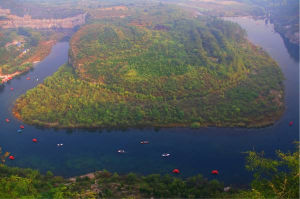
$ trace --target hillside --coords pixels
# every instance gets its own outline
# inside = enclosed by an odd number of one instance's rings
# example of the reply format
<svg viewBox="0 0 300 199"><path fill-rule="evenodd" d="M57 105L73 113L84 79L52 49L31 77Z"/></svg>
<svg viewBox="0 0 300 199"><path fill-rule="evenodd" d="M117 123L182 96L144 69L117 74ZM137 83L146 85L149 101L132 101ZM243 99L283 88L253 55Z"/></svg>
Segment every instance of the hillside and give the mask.
<svg viewBox="0 0 300 199"><path fill-rule="evenodd" d="M0 28L7 29L17 28L21 27L39 29L71 29L77 26L79 26L85 23L86 14L80 14L72 17L57 19L42 19L35 19L30 15L26 15L21 17L11 14L10 10L8 9L1 9L0 7L0 16L3 15L3 17L0 21Z"/></svg>
<svg viewBox="0 0 300 199"><path fill-rule="evenodd" d="M281 115L284 109L283 96L282 74L277 64L260 48L252 45L246 40L244 31L236 24L206 17L192 18L180 10L166 6L158 6L136 12L137 14L123 19L97 20L82 27L71 39L70 62L72 66L64 66L53 76L48 78L43 84L21 96L16 102L14 109L14 113L16 117L28 123L41 125L61 127L117 127L156 126L162 127L181 126L199 127L204 126L236 126L249 127L269 125L275 122Z"/></svg>

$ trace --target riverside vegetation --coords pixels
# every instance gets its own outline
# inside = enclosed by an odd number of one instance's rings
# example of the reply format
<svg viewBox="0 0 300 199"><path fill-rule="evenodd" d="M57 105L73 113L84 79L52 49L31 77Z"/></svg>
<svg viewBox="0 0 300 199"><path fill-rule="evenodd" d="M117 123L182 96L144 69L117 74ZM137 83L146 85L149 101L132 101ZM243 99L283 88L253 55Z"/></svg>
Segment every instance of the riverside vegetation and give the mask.
<svg viewBox="0 0 300 199"><path fill-rule="evenodd" d="M27 28L19 28L17 29L4 29L0 30L0 76L11 75L24 72L28 70L33 67L33 62L41 60L48 55L55 41L63 37L63 33L59 33L51 30L47 31L39 31Z"/></svg>
<svg viewBox="0 0 300 199"><path fill-rule="evenodd" d="M71 39L70 64L62 67L53 76L46 79L44 83L29 91L16 101L13 112L16 117L28 123L33 124L60 127L112 127L157 126L161 127L182 126L198 127L203 126L238 126L249 127L269 125L275 122L281 115L284 109L283 96L283 75L275 61L271 59L269 55L260 48L249 43L243 30L236 24L208 17L193 18L181 10L173 7L160 5L137 11L128 18L90 20L88 24L82 27Z"/></svg>
<svg viewBox="0 0 300 199"><path fill-rule="evenodd" d="M228 191L224 191L224 185L215 179L209 181L200 175L183 179L168 174L163 176L156 174L146 176L142 176L132 173L125 175L112 174L107 171L98 172L73 179L67 179L58 176L54 176L50 171L43 175L36 170L16 168L6 166L0 163L0 198L149 198L153 197L158 198L260 198L299 198L299 149L292 153L284 153L278 150L276 159L265 158L263 152L259 153L250 150L246 159L246 169L254 173L254 179L251 184L251 189L232 188ZM6 152L1 159L4 160L8 154Z"/></svg>

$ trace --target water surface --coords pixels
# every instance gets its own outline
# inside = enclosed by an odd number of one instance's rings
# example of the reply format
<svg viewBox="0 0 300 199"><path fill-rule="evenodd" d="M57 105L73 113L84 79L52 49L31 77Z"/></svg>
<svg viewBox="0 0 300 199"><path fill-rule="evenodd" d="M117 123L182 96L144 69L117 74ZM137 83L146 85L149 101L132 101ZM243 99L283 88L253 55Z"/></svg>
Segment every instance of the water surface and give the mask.
<svg viewBox="0 0 300 199"><path fill-rule="evenodd" d="M232 128L205 128L197 129L179 128L161 129L157 132L153 129L132 129L125 131L92 131L78 129L70 130L43 129L25 124L25 130L21 134L16 132L21 122L13 118L11 111L13 104L17 97L38 84L46 77L51 75L63 64L67 62L69 46L67 42L60 42L53 47L51 54L31 71L13 80L4 86L0 91L0 145L4 150L9 151L17 158L13 161L7 161L8 165L14 166L35 168L43 172L50 170L57 175L70 176L78 175L97 170L106 169L113 172L123 173L134 172L142 174L158 173L165 174L171 174L172 169L177 168L181 171L180 176L184 177L202 173L205 177L214 178L210 174L211 170L216 169L221 173L217 178L228 184L247 184L251 179L251 174L244 169L245 159L245 151L254 149L258 151L264 150L267 156L271 157L275 150L279 149L283 151L295 150L294 141L299 140L299 64L290 57L280 35L274 32L272 25L265 24L263 20L255 21L249 18L229 19L235 21L247 30L249 39L254 43L264 48L279 64L285 76L286 94L285 92L286 111L280 120L274 125L266 128L254 129ZM166 158L160 157L163 152L171 153L170 157ZM150 144L146 145L138 144L142 140L149 140ZM124 149L128 153L122 154L116 153L118 149ZM38 138L38 143L33 143L31 138ZM294 120L294 125L289 127L288 122ZM57 147L57 143L63 143L63 147ZM6 123L5 118L9 118L12 122ZM25 80L29 76L32 80ZM13 87L14 91L9 90Z"/></svg>

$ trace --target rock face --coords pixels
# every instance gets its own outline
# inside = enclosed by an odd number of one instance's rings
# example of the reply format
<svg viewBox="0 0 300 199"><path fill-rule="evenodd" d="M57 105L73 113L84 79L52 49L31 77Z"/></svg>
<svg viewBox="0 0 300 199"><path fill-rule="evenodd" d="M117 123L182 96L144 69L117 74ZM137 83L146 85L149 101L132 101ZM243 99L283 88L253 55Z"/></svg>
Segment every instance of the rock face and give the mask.
<svg viewBox="0 0 300 199"><path fill-rule="evenodd" d="M298 46L300 45L299 40L299 32L296 32L290 29L292 28L288 27L285 27L285 30L279 31L281 30L277 31L280 32L283 36L289 40L289 42L293 44Z"/></svg>
<svg viewBox="0 0 300 199"><path fill-rule="evenodd" d="M0 16L4 17L4 18L0 20L0 27L5 29L9 28L13 28L24 27L38 29L43 29L58 28L69 29L79 25L81 25L85 23L86 15L86 13L77 15L77 16L67 18L59 19L32 19L32 17L28 15L23 16L25 17L21 17L14 15L12 15L8 9L1 9L0 7Z"/></svg>

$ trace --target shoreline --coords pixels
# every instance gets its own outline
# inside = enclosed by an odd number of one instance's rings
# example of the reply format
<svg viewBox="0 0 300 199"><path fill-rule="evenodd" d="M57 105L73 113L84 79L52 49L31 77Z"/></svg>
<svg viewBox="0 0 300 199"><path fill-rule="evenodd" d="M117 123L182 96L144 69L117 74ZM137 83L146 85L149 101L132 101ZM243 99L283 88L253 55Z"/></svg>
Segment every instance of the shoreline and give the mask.
<svg viewBox="0 0 300 199"><path fill-rule="evenodd" d="M58 41L57 39L53 40L50 40L41 42L41 44L37 47L43 49L37 49L37 52L27 59L23 64L28 63L32 64L31 67L29 67L22 71L16 71L15 73L7 74L1 74L1 71L0 74L0 79L2 79L0 83L0 85L6 83L14 78L27 72L36 66L36 64L37 64L46 58L50 53L52 48Z"/></svg>
<svg viewBox="0 0 300 199"><path fill-rule="evenodd" d="M21 72L17 71L17 72L11 74L7 74L5 75L0 73L0 79L2 79L1 82L3 84L9 81L10 79L11 81L14 77L24 73L26 72Z"/></svg>
<svg viewBox="0 0 300 199"><path fill-rule="evenodd" d="M67 129L89 129L93 130L124 129L128 129L161 128L188 128L192 129L209 128L241 128L246 129L265 128L274 125L281 120L279 119L283 116L286 109L285 99L284 96L280 102L285 105L278 111L266 114L263 118L259 119L255 118L244 118L249 120L249 122L239 121L235 121L231 123L229 122L207 122L199 123L199 126L193 128L193 124L196 121L192 121L184 123L180 123L154 124L145 120L142 124L125 125L121 125L123 124L108 126L94 125L76 124L64 125L60 125L59 122L54 122L50 123L41 121L37 119L28 121L24 120L21 116L19 110L16 110L14 104L12 111L12 115L17 119L25 123L26 124L40 127L44 128ZM246 37L248 44L252 47L257 49L262 48L258 45L254 44ZM280 86L284 94L285 90L283 85ZM243 16L240 18L247 18L250 16ZM282 70L276 62L276 65ZM222 17L223 21L225 17ZM274 59L270 56L272 60ZM70 60L70 57L67 58ZM20 99L20 97L17 98Z"/></svg>
<svg viewBox="0 0 300 199"><path fill-rule="evenodd" d="M146 124L148 123L138 125L126 126L119 125L117 126L98 126L76 125L59 125L58 122L52 123L48 123L35 120L31 122L24 121L18 112L13 108L12 115L17 119L25 123L26 124L44 128L65 129L76 130L74 129L101 130L113 130L142 129L155 128L153 129L168 128L184 128L195 129L195 130L203 128L234 128L251 129L255 129L266 128L275 125L279 122L282 116L284 115L285 109L282 110L274 114L271 120L270 116L265 118L267 119L260 122L247 124L242 124L237 122L233 124L225 123L221 124L211 123L202 123L199 127L195 128L191 127L193 123L185 123L187 124L181 123L159 124Z"/></svg>

